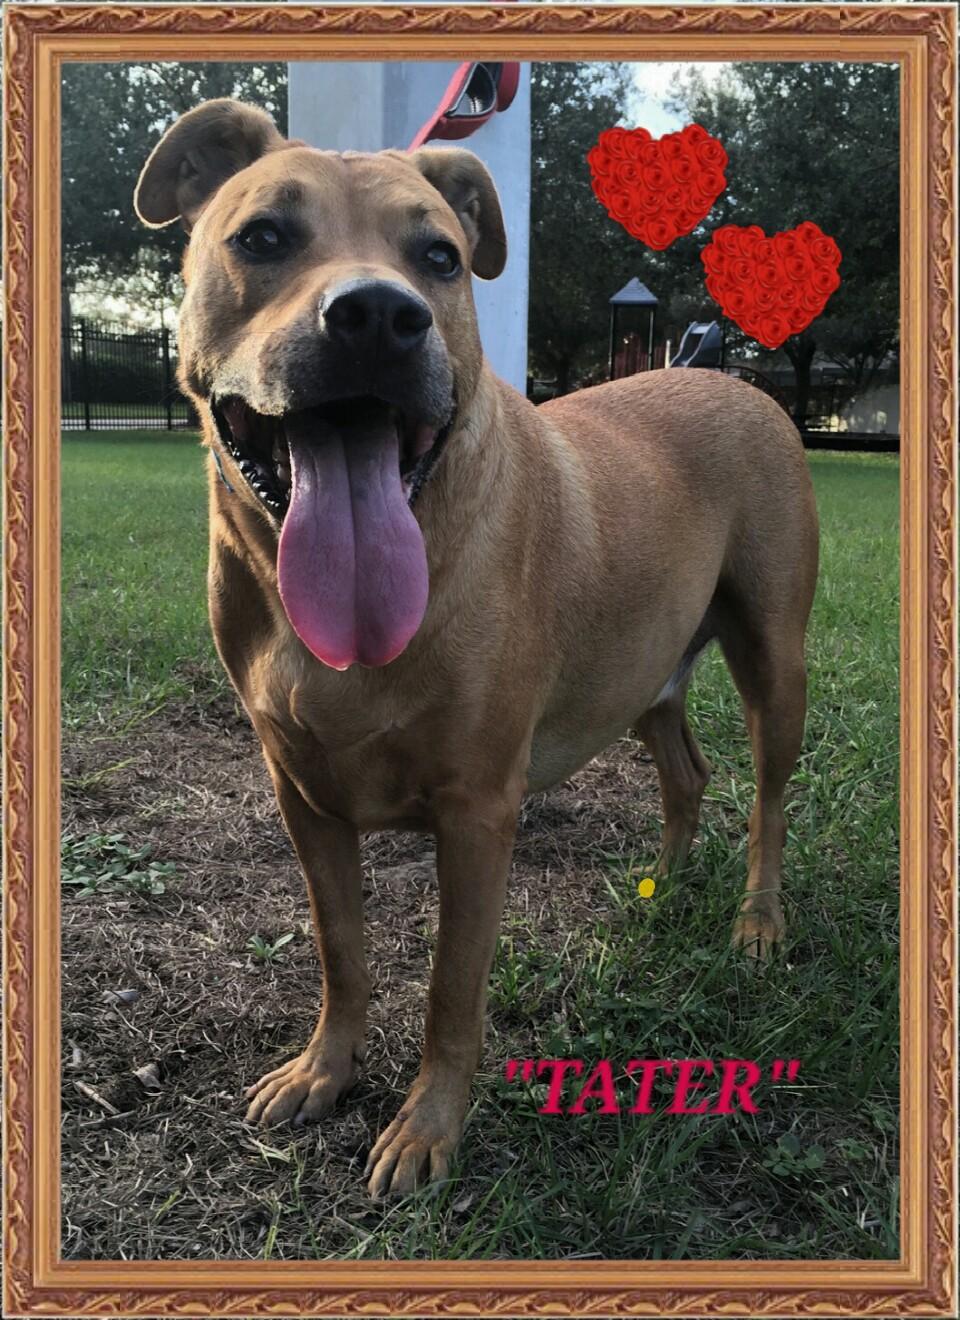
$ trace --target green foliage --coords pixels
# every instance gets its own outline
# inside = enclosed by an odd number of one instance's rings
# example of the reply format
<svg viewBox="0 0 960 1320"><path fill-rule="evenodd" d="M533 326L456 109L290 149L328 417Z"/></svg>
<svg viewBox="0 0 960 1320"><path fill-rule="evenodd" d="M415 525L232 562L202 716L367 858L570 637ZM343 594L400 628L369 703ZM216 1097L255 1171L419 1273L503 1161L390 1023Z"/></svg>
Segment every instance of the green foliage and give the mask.
<svg viewBox="0 0 960 1320"><path fill-rule="evenodd" d="M798 385L803 391L815 350L821 350L846 365L856 386L865 389L883 358L897 347L899 332L899 70L893 64L816 63L735 63L711 85L696 71L676 83L671 108L688 120L700 124L721 140L729 153L728 184L704 225L653 258L659 286L671 289L667 316L681 328L691 319L715 319L719 311L703 287L699 253L712 231L725 223L758 224L770 235L810 219L836 240L843 255L840 286L823 314L803 335L790 337L783 350L797 373ZM774 357L731 326L729 343L766 362Z"/></svg>
<svg viewBox="0 0 960 1320"><path fill-rule="evenodd" d="M256 961L269 964L278 959L281 949L293 940L295 932L287 932L271 942L258 934L251 936L248 941L246 947Z"/></svg>
<svg viewBox="0 0 960 1320"><path fill-rule="evenodd" d="M607 347L609 295L635 274L660 298L660 329L675 342L690 320L717 319L720 311L705 290L700 254L712 231L725 223L760 224L769 235L811 218L836 239L842 251L841 286L812 328L789 340L782 351L797 371L802 414L813 355L820 349L846 366L856 388L865 389L885 356L897 348L899 329L899 188L898 171L899 73L896 66L876 63L734 63L714 82L691 70L675 84L670 108L687 121L701 124L724 143L729 155L728 188L701 226L660 254L645 248L608 218L593 196L585 155L603 129L630 120L632 84L628 65L551 64L533 65L530 362L533 373L559 377L561 390L588 372L604 372ZM758 358L761 369L775 357L728 323L728 347Z"/></svg>
<svg viewBox="0 0 960 1320"><path fill-rule="evenodd" d="M163 131L183 113L207 99L231 95L266 108L285 132L287 115L286 64L206 63L65 63L62 71L62 221L64 282L69 289L80 281L101 281L105 294L126 286L127 295L160 310L175 304L183 234L178 224L151 233L138 221L133 209L133 195L139 173Z"/></svg>
<svg viewBox="0 0 960 1320"><path fill-rule="evenodd" d="M559 378L561 391L585 373L606 369L609 299L634 273L643 278L647 251L608 218L593 196L586 156L602 130L621 122L632 91L629 66L556 62L532 65L531 216L529 328L529 370L534 374Z"/></svg>
<svg viewBox="0 0 960 1320"><path fill-rule="evenodd" d="M805 1147L794 1133L786 1133L778 1139L775 1149L765 1156L763 1162L765 1168L782 1177L794 1177L817 1171L824 1166L826 1155L823 1146L815 1143Z"/></svg>
<svg viewBox="0 0 960 1320"><path fill-rule="evenodd" d="M174 864L155 861L153 844L145 844L138 848L131 847L123 834L94 833L81 836L64 833L61 840L61 885L76 890L75 897L79 899L115 894L126 894L142 897L153 897L164 893L167 881L177 873Z"/></svg>

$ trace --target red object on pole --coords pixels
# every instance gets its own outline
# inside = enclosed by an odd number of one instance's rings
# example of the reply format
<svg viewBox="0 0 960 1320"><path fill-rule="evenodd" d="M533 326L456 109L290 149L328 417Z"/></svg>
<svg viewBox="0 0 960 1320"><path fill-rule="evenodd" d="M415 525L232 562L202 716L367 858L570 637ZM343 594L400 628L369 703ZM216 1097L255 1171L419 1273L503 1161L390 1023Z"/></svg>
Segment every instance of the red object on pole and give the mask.
<svg viewBox="0 0 960 1320"><path fill-rule="evenodd" d="M468 137L497 113L506 110L514 99L519 83L520 68L518 63L495 64L466 62L458 66L435 110L414 137L408 149L413 151L431 139L460 140Z"/></svg>
<svg viewBox="0 0 960 1320"><path fill-rule="evenodd" d="M408 150L413 151L431 139L460 140L471 135L495 114L507 110L514 99L519 86L520 66L518 62L496 63L466 61L458 66L436 108L411 141Z"/></svg>
<svg viewBox="0 0 960 1320"><path fill-rule="evenodd" d="M457 102L462 94L473 66L470 61L458 66L436 109L419 130L409 145L408 150L414 151L435 135L437 127L447 110Z"/></svg>

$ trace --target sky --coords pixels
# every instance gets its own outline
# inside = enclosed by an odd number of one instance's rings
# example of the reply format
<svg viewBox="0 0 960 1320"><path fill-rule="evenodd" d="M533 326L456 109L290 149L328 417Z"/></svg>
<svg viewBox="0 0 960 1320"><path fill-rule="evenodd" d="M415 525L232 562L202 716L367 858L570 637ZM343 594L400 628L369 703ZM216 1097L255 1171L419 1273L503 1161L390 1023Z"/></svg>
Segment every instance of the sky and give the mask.
<svg viewBox="0 0 960 1320"><path fill-rule="evenodd" d="M634 84L637 90L637 101L633 114L636 120L635 126L647 128L655 138L683 127L683 119L667 111L663 103L668 95L674 75L682 70L695 69L700 70L708 81L712 81L726 65L721 62L702 62L662 63L644 62L635 64Z"/></svg>

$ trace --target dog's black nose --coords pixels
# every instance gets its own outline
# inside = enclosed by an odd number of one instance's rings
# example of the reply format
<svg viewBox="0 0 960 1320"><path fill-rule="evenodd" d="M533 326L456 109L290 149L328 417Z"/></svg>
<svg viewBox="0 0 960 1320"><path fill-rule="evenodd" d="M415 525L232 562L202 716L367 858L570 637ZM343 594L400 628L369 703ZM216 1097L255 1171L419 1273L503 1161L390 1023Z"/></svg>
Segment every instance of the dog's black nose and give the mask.
<svg viewBox="0 0 960 1320"><path fill-rule="evenodd" d="M332 337L354 352L394 357L408 353L422 344L433 321L432 313L428 305L414 293L388 281L358 279L336 287L325 296L322 305L324 320Z"/></svg>

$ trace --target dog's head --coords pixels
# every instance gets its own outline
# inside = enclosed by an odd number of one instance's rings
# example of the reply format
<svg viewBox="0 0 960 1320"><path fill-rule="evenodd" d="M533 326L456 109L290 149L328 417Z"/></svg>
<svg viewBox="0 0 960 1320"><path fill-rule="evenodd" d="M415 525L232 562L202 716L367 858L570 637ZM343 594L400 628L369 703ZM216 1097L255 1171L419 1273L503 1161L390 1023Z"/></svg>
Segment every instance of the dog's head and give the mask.
<svg viewBox="0 0 960 1320"><path fill-rule="evenodd" d="M295 628L314 652L330 664L386 663L414 616L422 617L426 588L422 540L410 507L434 466L446 439L475 392L483 365L469 272L494 279L506 263L506 240L497 192L483 164L468 151L447 148L370 154L323 152L283 139L265 112L229 99L204 103L175 122L149 157L136 188L135 209L145 224L158 228L179 218L191 236L184 266L186 293L180 316L180 381L215 421L214 439L242 479L241 497L257 504L281 528L279 564L281 594ZM303 601L317 592L307 567L321 557L330 566L327 588L326 612L340 618L336 640ZM348 627L345 616L390 611L389 595L399 596L402 622ZM372 590L379 599L372 604L361 599Z"/></svg>

